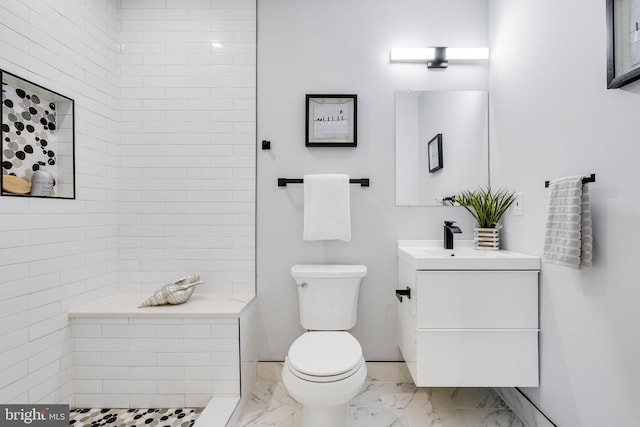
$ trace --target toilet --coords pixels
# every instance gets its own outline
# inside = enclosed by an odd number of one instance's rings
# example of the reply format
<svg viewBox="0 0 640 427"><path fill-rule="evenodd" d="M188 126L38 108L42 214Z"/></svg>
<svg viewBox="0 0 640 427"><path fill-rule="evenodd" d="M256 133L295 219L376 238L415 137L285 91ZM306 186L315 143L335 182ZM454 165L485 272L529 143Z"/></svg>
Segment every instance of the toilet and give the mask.
<svg viewBox="0 0 640 427"><path fill-rule="evenodd" d="M283 382L289 394L303 406L302 427L339 427L345 425L348 402L358 394L364 385L367 374L367 369L359 342L347 331L355 326L357 315L357 306L360 283L368 271L365 265L295 265L290 270L297 287L301 326L308 331L297 338L290 347L284 363L282 375Z"/></svg>

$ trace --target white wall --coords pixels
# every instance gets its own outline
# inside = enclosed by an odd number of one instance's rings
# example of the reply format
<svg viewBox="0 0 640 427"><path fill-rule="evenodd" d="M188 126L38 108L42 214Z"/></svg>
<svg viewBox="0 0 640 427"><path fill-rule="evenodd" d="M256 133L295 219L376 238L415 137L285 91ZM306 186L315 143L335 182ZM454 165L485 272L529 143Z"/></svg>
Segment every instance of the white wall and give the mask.
<svg viewBox="0 0 640 427"><path fill-rule="evenodd" d="M508 218L506 229L507 248L541 255L544 223L548 192L543 181L564 175L597 173L597 183L590 184L594 229L594 260L592 270L578 271L544 263L541 278L540 388L522 391L558 425L587 427L638 425L636 405L640 398L640 344L638 327L640 323L637 248L640 240L638 186L640 84L636 83L617 90L606 90L606 52L605 3L598 1L524 1L491 0L490 17L492 57L490 86L492 103L492 183L518 189L524 194L524 216Z"/></svg>
<svg viewBox="0 0 640 427"><path fill-rule="evenodd" d="M71 364L67 310L112 292L117 278L116 216L117 162L116 150L118 142L117 125L117 30L116 1L33 1L3 0L0 4L0 67L75 100L76 200L64 200L0 197L0 403L65 402L70 396Z"/></svg>
<svg viewBox="0 0 640 427"><path fill-rule="evenodd" d="M125 292L153 292L161 284L192 273L199 273L206 284L199 286L199 292L255 292L255 170L256 0L122 0L119 12L121 53L121 157L119 201L120 277L119 290Z"/></svg>
<svg viewBox="0 0 640 427"><path fill-rule="evenodd" d="M442 220L459 220L466 239L472 236L470 216L455 208L395 208L394 91L399 89L448 90L487 90L488 71L485 65L452 66L447 70L427 70L426 65L388 63L390 48L432 45L483 47L487 42L487 2L474 0L437 1L409 0L385 2L326 0L321 6L298 0L261 0L258 5L258 140L271 140L272 150L258 152L257 279L260 333L260 360L282 360L289 346L300 333L296 289L288 271L295 263L363 263L369 268L362 286L359 304L358 322L353 332L361 343L367 360L400 360L395 337L396 239L442 238ZM352 242L302 242L302 185L276 186L277 177L300 178L306 173L346 173L353 177L370 177L372 186L364 189L353 184L351 191ZM311 93L358 93L358 146L354 148L304 148L304 96Z"/></svg>

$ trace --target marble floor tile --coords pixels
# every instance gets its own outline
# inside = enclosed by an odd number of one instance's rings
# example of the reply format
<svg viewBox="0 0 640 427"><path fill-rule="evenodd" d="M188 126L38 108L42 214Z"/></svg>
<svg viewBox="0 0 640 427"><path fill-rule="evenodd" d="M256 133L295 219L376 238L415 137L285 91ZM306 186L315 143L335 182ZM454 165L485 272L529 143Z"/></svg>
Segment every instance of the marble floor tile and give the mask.
<svg viewBox="0 0 640 427"><path fill-rule="evenodd" d="M485 388L417 388L412 384L368 381L359 395L349 403L347 427L525 427L508 408L493 389ZM259 381L252 397L246 406L240 418L242 427L299 427L302 412L301 405L289 396L281 382Z"/></svg>

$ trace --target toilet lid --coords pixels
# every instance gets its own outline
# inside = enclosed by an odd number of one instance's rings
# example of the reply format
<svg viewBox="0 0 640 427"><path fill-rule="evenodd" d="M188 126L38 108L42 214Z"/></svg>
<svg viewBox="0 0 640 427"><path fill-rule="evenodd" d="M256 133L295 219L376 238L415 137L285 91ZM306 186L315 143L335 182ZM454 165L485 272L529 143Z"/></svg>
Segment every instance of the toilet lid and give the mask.
<svg viewBox="0 0 640 427"><path fill-rule="evenodd" d="M314 376L336 376L351 370L359 365L362 361L362 349L358 341L348 332L340 331L316 331L304 333L291 346L288 353L288 360L291 367L301 373Z"/></svg>

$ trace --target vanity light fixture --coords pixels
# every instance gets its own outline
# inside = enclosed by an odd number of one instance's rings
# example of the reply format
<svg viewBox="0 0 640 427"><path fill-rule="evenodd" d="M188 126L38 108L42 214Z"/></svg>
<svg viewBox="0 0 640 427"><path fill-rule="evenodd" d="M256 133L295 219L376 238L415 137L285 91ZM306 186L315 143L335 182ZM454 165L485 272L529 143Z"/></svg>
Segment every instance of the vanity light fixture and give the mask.
<svg viewBox="0 0 640 427"><path fill-rule="evenodd" d="M429 48L399 48L391 50L390 61L395 62L422 63L426 63L428 68L447 68L449 60L461 61L476 60L485 60L489 58L489 48L459 48L437 47L431 47Z"/></svg>

